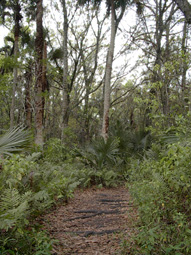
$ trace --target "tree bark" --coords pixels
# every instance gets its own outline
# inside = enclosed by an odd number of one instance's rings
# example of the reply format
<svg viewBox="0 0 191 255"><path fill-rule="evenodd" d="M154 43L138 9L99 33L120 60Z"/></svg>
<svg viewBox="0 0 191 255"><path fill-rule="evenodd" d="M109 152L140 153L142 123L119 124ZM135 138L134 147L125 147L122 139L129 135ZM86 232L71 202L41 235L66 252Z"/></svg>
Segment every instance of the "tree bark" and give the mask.
<svg viewBox="0 0 191 255"><path fill-rule="evenodd" d="M21 9L19 1L17 1L14 7L15 16L15 20L14 37L14 54L15 62L17 62L19 50L19 45L20 27L20 21L22 18L21 14L20 13ZM16 66L15 66L13 70L13 82L12 95L12 99L10 111L10 128L12 129L14 125L14 121L15 103L15 97L16 89L18 81L18 70L17 66ZM15 63L16 65L17 65L17 63Z"/></svg>
<svg viewBox="0 0 191 255"><path fill-rule="evenodd" d="M36 39L35 43L36 53L36 74L35 95L35 132L36 130L35 137L35 143L38 145L43 145L43 116L44 112L43 105L43 98L42 94L43 90L43 62L42 64L43 56L43 47L44 43L43 34L43 0L37 0L36 24Z"/></svg>
<svg viewBox="0 0 191 255"><path fill-rule="evenodd" d="M43 56L42 71L42 92L45 93L43 92L47 92L49 91L47 79L47 46L46 41L42 40L44 41L43 46ZM45 96L43 96L43 110L45 106Z"/></svg>
<svg viewBox="0 0 191 255"><path fill-rule="evenodd" d="M186 62L187 58L186 56L187 52L186 47L187 47L186 43L187 39L187 24L188 23L184 22L183 32L182 39L182 56L183 54L182 59L183 59L182 68L182 79L181 84L182 90L183 102L184 100L184 93L186 85L186 74L188 69L187 60Z"/></svg>
<svg viewBox="0 0 191 255"><path fill-rule="evenodd" d="M62 128L61 137L62 143L64 140L64 132L67 127L68 127L69 115L69 106L70 102L69 89L69 85L68 62L68 20L66 4L65 0L62 0L62 4L64 16L64 22L63 26L64 30L63 47L63 60L64 64L63 75L63 95L62 114Z"/></svg>
<svg viewBox="0 0 191 255"><path fill-rule="evenodd" d="M101 134L105 141L108 139L109 125L109 120L110 100L110 93L111 79L112 69L113 59L115 44L115 39L118 26L120 22L123 17L125 11L126 5L121 5L121 10L118 17L117 16L115 10L115 2L114 0L110 0L111 16L111 29L110 42L107 55L105 72L104 89L104 99L103 116L102 129Z"/></svg>
<svg viewBox="0 0 191 255"><path fill-rule="evenodd" d="M27 71L26 72L25 77L26 81L25 86L25 109L26 121L26 125L28 129L29 127L29 130L32 126L32 112L31 95L31 89L32 75L30 67L29 67Z"/></svg>
<svg viewBox="0 0 191 255"><path fill-rule="evenodd" d="M185 17L188 24L191 24L191 4L186 0L174 0L174 1L178 6L179 8L183 13Z"/></svg>
<svg viewBox="0 0 191 255"><path fill-rule="evenodd" d="M107 138L108 140L109 123L109 119L110 99L110 87L111 81L112 67L113 59L115 44L116 30L115 21L115 17L114 0L111 0L111 28L110 43L107 55L106 66L105 72L104 91L104 104L103 115L102 130L101 134L106 142Z"/></svg>

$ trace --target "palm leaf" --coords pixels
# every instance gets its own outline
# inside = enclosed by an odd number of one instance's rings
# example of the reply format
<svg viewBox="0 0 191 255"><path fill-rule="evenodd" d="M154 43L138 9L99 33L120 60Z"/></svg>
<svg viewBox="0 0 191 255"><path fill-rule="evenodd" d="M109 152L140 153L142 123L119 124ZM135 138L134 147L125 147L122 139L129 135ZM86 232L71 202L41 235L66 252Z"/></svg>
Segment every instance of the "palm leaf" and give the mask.
<svg viewBox="0 0 191 255"><path fill-rule="evenodd" d="M91 146L87 148L87 150L85 154L85 159L92 165L99 169L103 167L103 166L107 164L112 163L114 164L117 156L118 154L118 147L119 143L118 139L110 137L109 137L106 142L103 137L100 137L92 142Z"/></svg>
<svg viewBox="0 0 191 255"><path fill-rule="evenodd" d="M10 130L0 137L0 155L3 154L11 155L12 153L22 151L23 149L24 148L28 146L30 142L30 136L28 131L27 131L22 127L17 127L15 128Z"/></svg>

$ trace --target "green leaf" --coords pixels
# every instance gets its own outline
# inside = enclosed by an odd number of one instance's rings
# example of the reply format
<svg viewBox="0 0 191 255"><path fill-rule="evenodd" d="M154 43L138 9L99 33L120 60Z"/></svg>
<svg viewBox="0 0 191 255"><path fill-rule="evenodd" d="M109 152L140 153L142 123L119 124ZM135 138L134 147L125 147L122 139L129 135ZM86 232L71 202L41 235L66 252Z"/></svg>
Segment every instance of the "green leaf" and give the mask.
<svg viewBox="0 0 191 255"><path fill-rule="evenodd" d="M0 155L4 154L11 155L12 153L22 151L23 149L24 148L28 146L30 142L30 136L28 132L28 131L24 130L26 129L22 127L17 127L15 128L10 130L0 137Z"/></svg>

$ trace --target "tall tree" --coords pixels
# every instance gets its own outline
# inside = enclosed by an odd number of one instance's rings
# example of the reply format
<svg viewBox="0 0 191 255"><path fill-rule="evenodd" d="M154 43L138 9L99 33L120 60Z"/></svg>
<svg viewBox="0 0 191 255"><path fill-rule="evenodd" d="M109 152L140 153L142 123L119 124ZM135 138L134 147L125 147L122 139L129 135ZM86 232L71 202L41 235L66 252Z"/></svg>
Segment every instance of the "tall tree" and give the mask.
<svg viewBox="0 0 191 255"><path fill-rule="evenodd" d="M20 27L20 23L21 19L22 19L20 2L18 0L13 3L14 15L14 53L15 61L17 61L19 50L19 45ZM12 101L10 111L10 128L13 128L14 124L14 120L15 102L15 97L16 89L18 81L18 71L17 62L15 68L14 66L13 75L13 80L12 97Z"/></svg>
<svg viewBox="0 0 191 255"><path fill-rule="evenodd" d="M175 3L169 0L157 0L151 3L149 1L145 2L145 10L141 18L140 28L136 28L136 32L134 35L134 41L137 46L142 49L144 65L147 67L147 71L142 73L143 80L142 82L150 91L149 95L150 97L146 109L145 120L146 126L153 127L157 121L159 122L158 117L161 116L163 117L163 127L172 125L173 121L172 115L176 106L172 104L173 98L185 98L181 92L182 83L185 84L188 77L184 76L187 69L185 59L186 61L185 50L185 41L187 37L185 30L183 33L183 39L180 38L177 32L182 33L183 22L179 13L177 12L178 8ZM159 115L156 119L153 118L154 114ZM162 123L162 119L160 119L160 123ZM181 104L182 100L178 102Z"/></svg>
<svg viewBox="0 0 191 255"><path fill-rule="evenodd" d="M14 53L15 65L13 69L13 78L12 93L12 97L10 111L10 128L13 128L14 124L15 103L15 99L16 89L18 81L18 71L17 62L19 50L19 46L20 28L20 22L22 19L21 11L21 7L20 0L14 0L16 1L10 0L11 1L3 0L0 4L0 13L2 20L3 23L5 23L5 17L7 16L12 17L14 26Z"/></svg>
<svg viewBox="0 0 191 255"><path fill-rule="evenodd" d="M31 72L32 67L30 65L27 69L26 67L25 78L25 110L26 120L26 124L27 128L31 128L32 126L32 110L31 103L32 105L31 98L31 91L32 75L32 70Z"/></svg>
<svg viewBox="0 0 191 255"><path fill-rule="evenodd" d="M43 49L44 45L43 30L43 0L37 0L36 19L36 38L35 42L36 56L36 74L35 95L35 142L38 146L43 144L43 116L44 112L43 105L43 101L44 101L42 93L43 93L43 77L44 79L43 72Z"/></svg>
<svg viewBox="0 0 191 255"><path fill-rule="evenodd" d="M111 15L110 36L110 41L107 54L105 70L104 89L104 104L103 115L102 128L101 135L103 136L104 140L107 140L108 136L109 126L109 119L110 99L110 92L111 80L112 70L113 58L115 46L115 41L117 29L120 22L123 17L125 10L126 7L129 2L128 0L119 0L121 1L108 0L107 2L106 0L107 8L107 13ZM90 0L80 0L78 3L83 4L91 2ZM95 4L93 5L100 5L102 1L100 0L96 0L92 2ZM120 12L116 11L120 9Z"/></svg>
<svg viewBox="0 0 191 255"><path fill-rule="evenodd" d="M64 31L63 36L63 61L64 65L63 72L63 96L62 115L62 131L61 136L63 142L64 139L64 133L65 129L68 125L69 115L69 105L70 101L69 90L69 85L70 81L69 81L68 62L68 16L67 12L66 1L64 0L61 1L62 5L64 18L63 31Z"/></svg>
<svg viewBox="0 0 191 255"><path fill-rule="evenodd" d="M111 12L111 29L110 42L108 50L107 58L106 63L105 73L104 90L104 105L103 114L102 131L101 133L103 137L106 140L108 138L109 120L110 99L110 88L111 80L112 68L113 58L115 43L115 39L116 35L117 27L115 23L116 19L115 16L115 11L114 0L111 0L110 4Z"/></svg>

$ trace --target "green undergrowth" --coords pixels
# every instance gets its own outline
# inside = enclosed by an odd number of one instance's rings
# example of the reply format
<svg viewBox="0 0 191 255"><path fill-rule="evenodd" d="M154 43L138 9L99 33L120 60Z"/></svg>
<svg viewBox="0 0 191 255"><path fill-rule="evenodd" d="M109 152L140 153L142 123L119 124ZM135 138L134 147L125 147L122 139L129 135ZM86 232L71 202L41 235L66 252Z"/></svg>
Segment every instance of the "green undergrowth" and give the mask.
<svg viewBox="0 0 191 255"><path fill-rule="evenodd" d="M187 255L191 254L191 168L191 147L189 142L180 143L172 144L162 148L160 145L153 145L152 152L147 154L151 157L145 157L142 161L138 160L132 160L129 172L129 178L128 185L136 207L138 208L138 223L135 225L137 230L132 237L132 242L123 242L123 254L128 254L163 255ZM129 254L129 248L131 251Z"/></svg>
<svg viewBox="0 0 191 255"><path fill-rule="evenodd" d="M111 137L106 141L101 137L94 140L86 148L81 148L74 143L69 144L63 143L58 139L50 139L45 146L43 150L37 147L33 148L31 153L21 155L13 155L6 158L0 162L1 167L0 174L0 254L29 255L51 254L52 246L55 240L51 240L48 236L36 222L37 217L46 212L58 203L66 203L68 199L73 196L73 191L77 188L87 188L95 185L99 188L104 187L115 187L125 181L129 178L129 173L125 168L130 150L141 152L140 148L145 148L144 142L145 133L134 143L132 138L128 147L122 146L122 138L115 136ZM128 136L126 136L123 143L125 142ZM133 137L137 136L136 133Z"/></svg>
<svg viewBox="0 0 191 255"><path fill-rule="evenodd" d="M88 164L86 159L82 157L76 148L72 149L70 154L70 149L66 149L57 139L43 151L35 152L29 155L13 155L6 159L2 160L0 174L0 254L29 255L51 254L52 246L55 240L51 240L36 222L36 218L46 212L55 204L66 202L73 195L73 191L77 188L86 188L96 184L99 187L109 187L116 186L124 180L121 176L121 168L112 168L110 162L103 162L102 166L91 165L91 159ZM112 159L110 157L108 161Z"/></svg>

